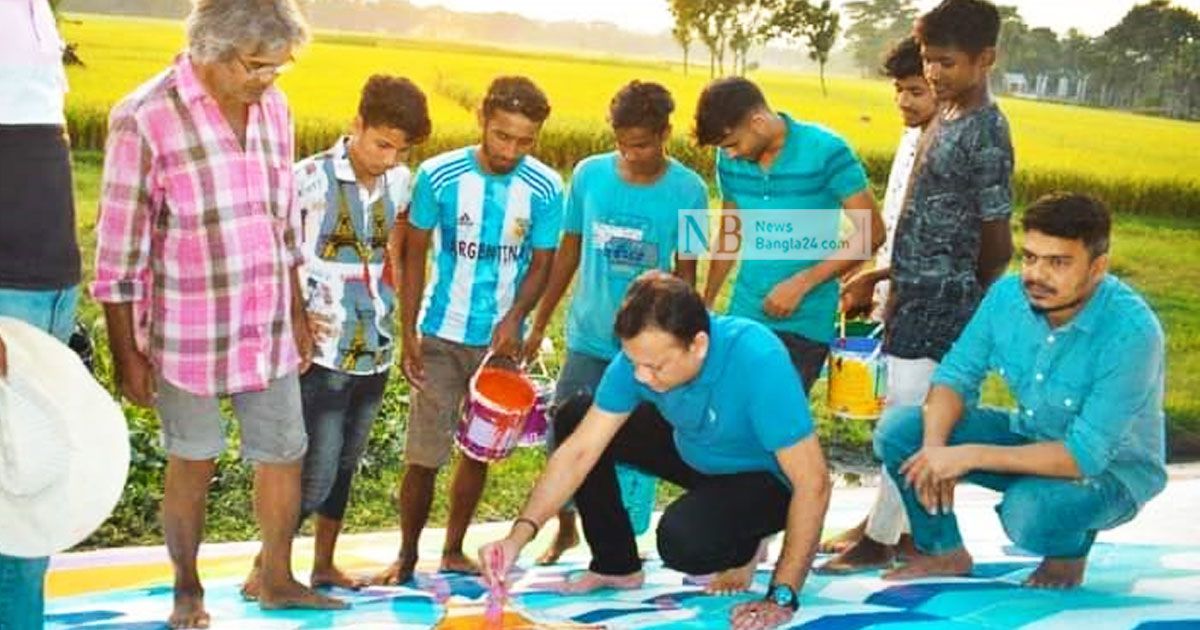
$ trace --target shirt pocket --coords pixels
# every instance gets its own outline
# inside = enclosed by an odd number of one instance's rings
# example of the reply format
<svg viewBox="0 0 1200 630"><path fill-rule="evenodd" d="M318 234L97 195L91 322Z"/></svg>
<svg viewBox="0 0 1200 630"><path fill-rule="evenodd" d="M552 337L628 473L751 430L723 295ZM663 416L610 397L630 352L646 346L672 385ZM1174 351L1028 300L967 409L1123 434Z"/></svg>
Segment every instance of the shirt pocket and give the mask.
<svg viewBox="0 0 1200 630"><path fill-rule="evenodd" d="M201 235L205 228L205 222L214 222L218 220L214 207L213 216L205 216L207 203L202 181L193 168L184 165L168 170L161 178L162 203L157 226L170 232L180 232L193 235Z"/></svg>
<svg viewBox="0 0 1200 630"><path fill-rule="evenodd" d="M1055 381L1045 386L1040 407L1037 412L1037 420L1032 427L1039 437L1050 440L1063 440L1078 417L1083 398L1085 394L1083 385L1069 381Z"/></svg>

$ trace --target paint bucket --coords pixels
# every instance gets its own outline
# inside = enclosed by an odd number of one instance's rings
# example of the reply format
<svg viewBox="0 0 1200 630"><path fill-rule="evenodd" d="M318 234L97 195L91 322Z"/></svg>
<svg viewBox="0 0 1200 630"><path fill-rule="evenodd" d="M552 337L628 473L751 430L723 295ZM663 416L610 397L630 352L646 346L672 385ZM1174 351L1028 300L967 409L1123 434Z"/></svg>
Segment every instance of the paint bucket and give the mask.
<svg viewBox="0 0 1200 630"><path fill-rule="evenodd" d="M507 457L518 444L528 416L535 403L537 394L534 384L521 370L510 361L501 362L493 361L493 355L489 352L471 379L467 402L454 439L464 454L480 462L491 463Z"/></svg>
<svg viewBox="0 0 1200 630"><path fill-rule="evenodd" d="M876 337L881 330L878 326L868 337L846 337L845 332L846 328L843 320L841 337L835 340L831 347L828 368L828 408L834 416L849 419L877 420L882 414L886 396L886 361L882 353L882 342Z"/></svg>
<svg viewBox="0 0 1200 630"><path fill-rule="evenodd" d="M526 447L538 446L544 444L548 433L549 409L553 394L555 385L554 381L543 375L530 375L529 379L533 382L536 392L535 401L530 411L519 439L519 446Z"/></svg>

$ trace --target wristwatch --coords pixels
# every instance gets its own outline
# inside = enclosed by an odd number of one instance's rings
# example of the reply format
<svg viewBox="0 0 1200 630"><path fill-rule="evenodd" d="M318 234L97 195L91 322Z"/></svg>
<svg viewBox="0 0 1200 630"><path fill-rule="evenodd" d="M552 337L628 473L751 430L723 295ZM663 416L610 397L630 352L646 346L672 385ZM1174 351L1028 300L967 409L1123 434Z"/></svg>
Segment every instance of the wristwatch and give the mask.
<svg viewBox="0 0 1200 630"><path fill-rule="evenodd" d="M777 583L770 586L765 597L767 601L769 601L779 606L789 608L794 612L798 610L799 604L798 598L794 589L788 584Z"/></svg>

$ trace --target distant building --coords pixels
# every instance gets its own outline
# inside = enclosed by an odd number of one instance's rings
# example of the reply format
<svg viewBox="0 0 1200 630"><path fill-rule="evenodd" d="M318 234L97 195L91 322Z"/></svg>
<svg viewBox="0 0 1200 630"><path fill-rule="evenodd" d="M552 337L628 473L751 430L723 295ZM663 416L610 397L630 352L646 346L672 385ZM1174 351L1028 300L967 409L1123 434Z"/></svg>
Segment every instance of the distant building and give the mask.
<svg viewBox="0 0 1200 630"><path fill-rule="evenodd" d="M1028 81L1023 73L1008 72L1004 74L1004 91L1011 94L1027 94L1029 91Z"/></svg>

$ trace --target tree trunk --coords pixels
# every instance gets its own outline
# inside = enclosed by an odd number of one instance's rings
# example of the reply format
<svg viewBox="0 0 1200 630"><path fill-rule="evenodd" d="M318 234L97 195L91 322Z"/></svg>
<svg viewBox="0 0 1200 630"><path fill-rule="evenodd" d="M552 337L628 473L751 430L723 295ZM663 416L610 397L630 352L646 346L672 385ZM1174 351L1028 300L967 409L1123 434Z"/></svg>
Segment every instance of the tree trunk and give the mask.
<svg viewBox="0 0 1200 630"><path fill-rule="evenodd" d="M683 48L683 73L685 77L688 75L689 55L689 46L685 45Z"/></svg>
<svg viewBox="0 0 1200 630"><path fill-rule="evenodd" d="M828 95L825 80L825 62L820 60L819 65L819 74L821 87L823 96L827 97Z"/></svg>

